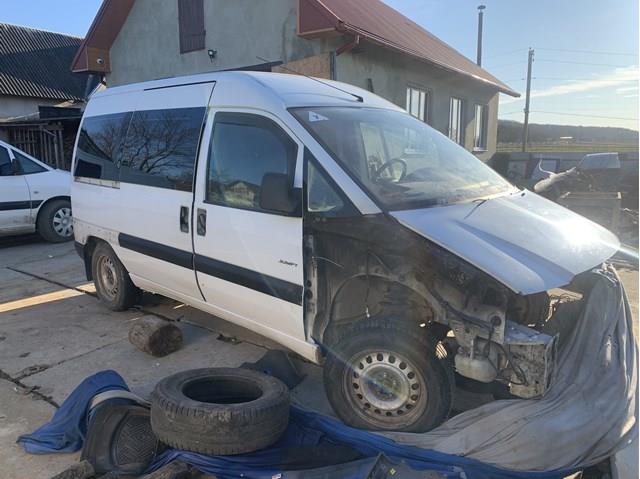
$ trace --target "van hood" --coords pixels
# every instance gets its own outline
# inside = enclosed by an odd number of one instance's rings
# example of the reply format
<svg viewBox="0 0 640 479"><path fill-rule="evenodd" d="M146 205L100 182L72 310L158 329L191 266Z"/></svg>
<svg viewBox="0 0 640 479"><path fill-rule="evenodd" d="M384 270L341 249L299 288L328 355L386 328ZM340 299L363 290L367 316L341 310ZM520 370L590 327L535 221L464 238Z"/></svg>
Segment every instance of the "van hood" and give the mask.
<svg viewBox="0 0 640 479"><path fill-rule="evenodd" d="M576 275L597 266L616 253L620 245L616 236L604 228L581 216L526 190L518 193L477 202L415 210L399 211L391 213L400 223L458 256L486 273L519 294L533 294L569 284Z"/></svg>

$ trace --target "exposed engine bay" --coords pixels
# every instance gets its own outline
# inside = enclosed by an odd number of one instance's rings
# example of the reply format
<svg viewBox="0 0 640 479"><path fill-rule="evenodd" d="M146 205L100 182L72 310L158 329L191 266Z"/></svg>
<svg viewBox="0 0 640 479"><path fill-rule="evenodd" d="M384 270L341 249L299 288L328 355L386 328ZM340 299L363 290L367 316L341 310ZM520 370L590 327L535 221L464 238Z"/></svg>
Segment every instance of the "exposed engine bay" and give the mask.
<svg viewBox="0 0 640 479"><path fill-rule="evenodd" d="M339 334L342 326L380 314L391 315L434 336L445 346L458 374L485 383L498 381L508 385L511 394L524 398L543 397L553 378L558 339L555 333L546 334L543 327L552 314L552 297L546 292L521 296L478 269L446 250L396 224L394 220L380 215L357 219L320 219L309 222L305 232L305 250L307 295L304 308L307 334L328 349ZM385 231L389 234L380 236L379 231Z"/></svg>

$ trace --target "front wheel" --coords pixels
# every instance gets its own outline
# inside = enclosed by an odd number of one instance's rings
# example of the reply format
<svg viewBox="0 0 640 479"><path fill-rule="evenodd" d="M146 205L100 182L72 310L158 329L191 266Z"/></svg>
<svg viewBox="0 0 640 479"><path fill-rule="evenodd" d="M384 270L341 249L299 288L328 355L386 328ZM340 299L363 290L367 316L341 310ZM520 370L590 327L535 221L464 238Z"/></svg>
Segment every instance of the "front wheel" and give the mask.
<svg viewBox="0 0 640 479"><path fill-rule="evenodd" d="M453 374L450 363L436 355L436 341L430 338L425 331L418 328L414 330L400 325L397 318L364 320L341 332L339 341L331 345L324 371L324 383L328 398L336 414L346 423L355 427L372 430L424 432L436 427L445 420L451 409L453 388Z"/></svg>

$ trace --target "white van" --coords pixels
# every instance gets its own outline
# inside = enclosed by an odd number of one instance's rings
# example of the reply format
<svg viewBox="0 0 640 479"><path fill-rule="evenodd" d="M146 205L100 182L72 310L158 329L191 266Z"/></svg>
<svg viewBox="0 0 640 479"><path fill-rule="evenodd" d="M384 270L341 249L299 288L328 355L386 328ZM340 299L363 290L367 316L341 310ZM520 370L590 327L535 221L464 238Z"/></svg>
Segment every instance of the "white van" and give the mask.
<svg viewBox="0 0 640 479"><path fill-rule="evenodd" d="M389 102L354 86L298 76L228 71L111 88L92 97L85 112L74 155L72 196L76 245L101 300L116 311L132 306L141 289L168 296L267 336L314 363L324 364L326 393L337 414L349 424L367 429L425 431L439 424L449 414L453 391L453 371L481 382L502 381L516 395L529 398L543 395L552 379L556 340L530 327L543 324L549 313L548 289L583 284L574 277L601 264L618 250L618 239L603 228L526 190L519 190L458 145Z"/></svg>
<svg viewBox="0 0 640 479"><path fill-rule="evenodd" d="M70 197L71 177L69 172L58 170L36 159L19 149L0 141L0 237L38 232L43 239L50 242L61 242L73 240L73 228Z"/></svg>

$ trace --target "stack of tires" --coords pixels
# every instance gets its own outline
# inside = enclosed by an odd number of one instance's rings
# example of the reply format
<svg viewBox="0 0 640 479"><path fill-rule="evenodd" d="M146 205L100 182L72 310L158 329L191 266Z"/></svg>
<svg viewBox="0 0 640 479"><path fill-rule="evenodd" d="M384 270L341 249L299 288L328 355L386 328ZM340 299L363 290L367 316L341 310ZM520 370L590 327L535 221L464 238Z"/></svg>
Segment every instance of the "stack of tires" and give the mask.
<svg viewBox="0 0 640 479"><path fill-rule="evenodd" d="M233 368L208 368L181 372L166 378L158 383L151 396L151 427L159 440L173 448L209 455L232 455L252 452L269 447L281 437L288 425L289 415L289 392L284 383L277 379L255 371Z"/></svg>

